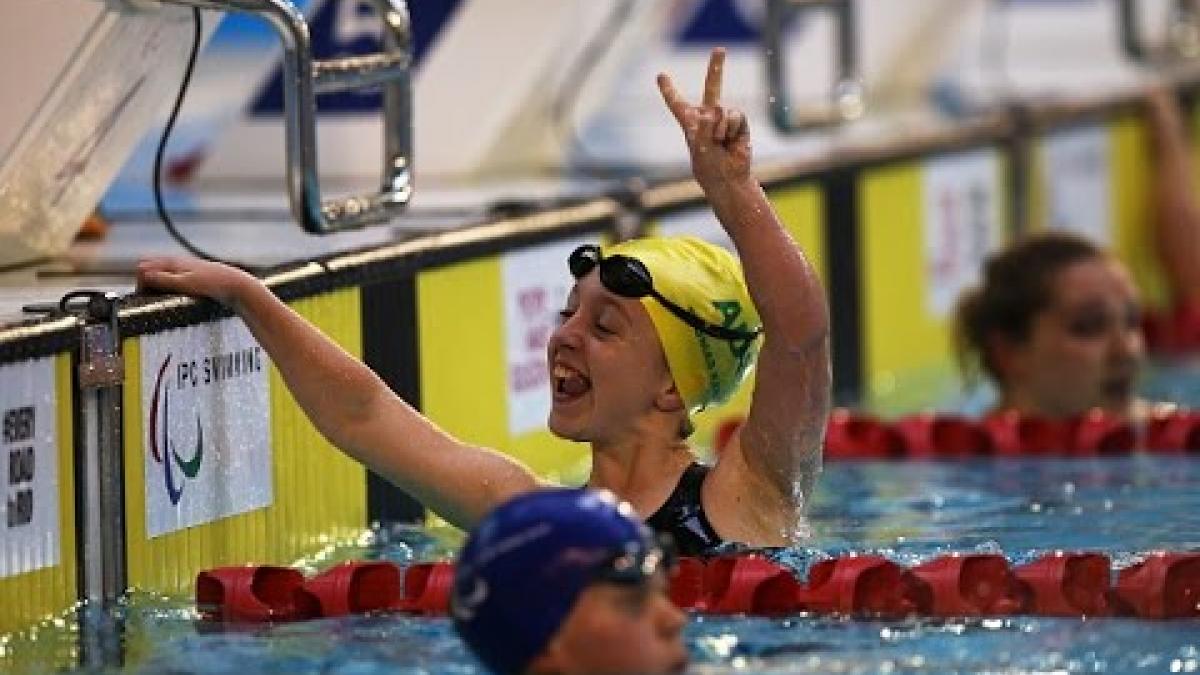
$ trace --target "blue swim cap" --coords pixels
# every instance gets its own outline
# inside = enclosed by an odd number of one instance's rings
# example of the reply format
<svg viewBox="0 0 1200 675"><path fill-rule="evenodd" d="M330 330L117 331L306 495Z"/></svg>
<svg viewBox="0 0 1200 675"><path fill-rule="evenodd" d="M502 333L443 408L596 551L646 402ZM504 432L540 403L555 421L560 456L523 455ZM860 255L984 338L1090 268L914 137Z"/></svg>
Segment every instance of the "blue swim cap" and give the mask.
<svg viewBox="0 0 1200 675"><path fill-rule="evenodd" d="M458 557L451 612L458 633L487 667L499 673L521 673L548 644L584 589L595 581L634 583L643 581L664 562L662 550L655 543L654 536L627 504L607 490L575 489L545 489L523 494L498 507L473 530Z"/></svg>

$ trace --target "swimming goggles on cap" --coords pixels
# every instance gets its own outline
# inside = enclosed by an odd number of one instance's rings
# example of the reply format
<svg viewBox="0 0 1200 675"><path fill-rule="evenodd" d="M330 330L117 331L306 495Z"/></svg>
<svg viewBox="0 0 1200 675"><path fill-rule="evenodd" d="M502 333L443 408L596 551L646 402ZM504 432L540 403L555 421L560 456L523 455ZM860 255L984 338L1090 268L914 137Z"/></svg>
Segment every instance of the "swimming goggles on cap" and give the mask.
<svg viewBox="0 0 1200 675"><path fill-rule="evenodd" d="M644 263L636 258L620 254L604 257L599 246L592 244L586 244L577 248L568 258L568 266L571 274L577 280L583 278L594 268L598 267L602 285L611 292L622 297L635 299L650 296L678 318L697 331L714 338L731 341L755 340L763 329L744 330L726 327L711 323L664 297L653 288L652 276Z"/></svg>
<svg viewBox="0 0 1200 675"><path fill-rule="evenodd" d="M597 567L592 577L593 581L611 583L626 586L634 586L642 584L660 571L668 573L676 566L678 559L673 542L668 535L658 535L654 544L641 546L631 550L625 550L618 552Z"/></svg>

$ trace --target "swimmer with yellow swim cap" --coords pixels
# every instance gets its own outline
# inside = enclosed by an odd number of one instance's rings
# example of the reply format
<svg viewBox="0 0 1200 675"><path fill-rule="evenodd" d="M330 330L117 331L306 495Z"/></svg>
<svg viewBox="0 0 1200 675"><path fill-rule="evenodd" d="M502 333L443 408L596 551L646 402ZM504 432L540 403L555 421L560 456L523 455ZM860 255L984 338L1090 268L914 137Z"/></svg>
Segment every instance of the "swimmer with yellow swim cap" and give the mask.
<svg viewBox="0 0 1200 675"><path fill-rule="evenodd" d="M659 75L658 86L688 145L693 173L739 255L695 239L649 238L607 247L581 246L566 262L576 281L547 349L553 399L548 425L560 437L591 444L593 462L588 486L612 490L657 530L672 533L684 553L699 553L726 541L758 546L786 545L800 531L801 510L820 467L821 441L830 402L829 323L825 297L814 270L788 234L751 171L750 137L744 113L720 104L724 51L713 51L700 103L685 101L667 75ZM158 259L139 264L140 286L209 296L235 309L270 355L296 399L320 431L334 443L456 525L469 528L504 500L547 484L507 455L452 438L398 397L375 375L282 303L257 278L231 267L189 259ZM712 467L701 465L687 443L691 413L726 400L758 360L749 417Z"/></svg>

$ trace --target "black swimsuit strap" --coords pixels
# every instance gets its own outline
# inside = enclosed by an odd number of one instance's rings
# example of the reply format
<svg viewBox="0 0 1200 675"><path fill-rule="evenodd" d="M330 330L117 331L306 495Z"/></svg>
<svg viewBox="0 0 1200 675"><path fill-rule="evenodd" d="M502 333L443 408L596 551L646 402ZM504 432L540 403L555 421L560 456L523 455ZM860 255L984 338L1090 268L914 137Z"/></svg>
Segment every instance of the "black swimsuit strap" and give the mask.
<svg viewBox="0 0 1200 675"><path fill-rule="evenodd" d="M702 554L723 543L721 537L716 533L704 511L701 499L702 484L712 468L694 461L683 473L675 488L666 501L646 522L656 532L671 534L680 555L697 555Z"/></svg>

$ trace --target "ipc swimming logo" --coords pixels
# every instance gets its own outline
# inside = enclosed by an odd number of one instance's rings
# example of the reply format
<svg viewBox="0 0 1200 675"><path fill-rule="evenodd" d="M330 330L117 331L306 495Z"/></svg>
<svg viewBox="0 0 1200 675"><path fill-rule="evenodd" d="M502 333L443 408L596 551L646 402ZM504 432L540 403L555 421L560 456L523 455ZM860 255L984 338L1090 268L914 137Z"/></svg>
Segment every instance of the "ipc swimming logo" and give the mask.
<svg viewBox="0 0 1200 675"><path fill-rule="evenodd" d="M164 377L173 356L169 353L159 368L151 400L151 413L149 423L149 438L153 459L163 467L165 485L171 505L178 505L182 496L184 484L182 480L177 482L174 464L185 479L195 479L199 473L203 459L204 443L203 431L198 412L196 418L196 440L191 459L185 461L176 450L174 441L170 436L170 402L169 387L163 388Z"/></svg>

